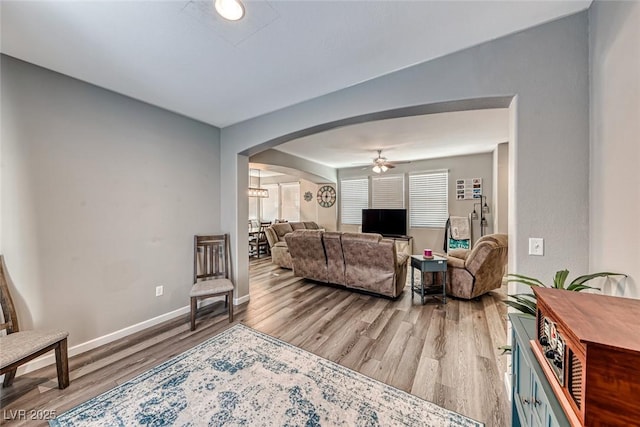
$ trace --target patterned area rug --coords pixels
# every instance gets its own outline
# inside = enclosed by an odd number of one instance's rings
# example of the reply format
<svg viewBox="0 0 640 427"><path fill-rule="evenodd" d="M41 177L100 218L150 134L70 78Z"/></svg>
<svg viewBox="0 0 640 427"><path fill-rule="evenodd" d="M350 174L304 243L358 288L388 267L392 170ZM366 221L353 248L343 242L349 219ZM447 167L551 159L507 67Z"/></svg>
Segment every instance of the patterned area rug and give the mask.
<svg viewBox="0 0 640 427"><path fill-rule="evenodd" d="M481 426L482 424L324 359L274 338L238 324L192 349L133 379L62 414L50 422L50 426L130 426L134 425L245 426L322 426L387 426L398 425L421 426Z"/></svg>

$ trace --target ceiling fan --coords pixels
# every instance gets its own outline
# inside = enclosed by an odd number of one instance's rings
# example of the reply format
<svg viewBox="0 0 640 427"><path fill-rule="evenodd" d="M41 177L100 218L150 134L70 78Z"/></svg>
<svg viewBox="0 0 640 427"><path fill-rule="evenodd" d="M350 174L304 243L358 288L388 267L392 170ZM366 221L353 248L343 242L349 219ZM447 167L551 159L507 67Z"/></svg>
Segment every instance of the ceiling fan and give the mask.
<svg viewBox="0 0 640 427"><path fill-rule="evenodd" d="M373 166L372 170L376 173L381 173L385 172L389 169L396 168L395 164L388 162L386 157L381 156L382 149L377 150L378 156L373 159Z"/></svg>
<svg viewBox="0 0 640 427"><path fill-rule="evenodd" d="M372 171L379 174L387 171L388 170L396 167L396 165L401 164L411 163L411 161L401 161L389 162L386 157L383 157L381 153L383 149L378 149L376 158L372 159L372 165L371 163L367 166L362 167L363 170L371 168ZM362 166L362 164L359 165Z"/></svg>
<svg viewBox="0 0 640 427"><path fill-rule="evenodd" d="M381 150L377 150L378 155L377 158L373 159L373 166L372 170L377 173L380 173L385 172L389 169L394 168L396 167L393 164L388 162L386 157L382 157L381 154Z"/></svg>

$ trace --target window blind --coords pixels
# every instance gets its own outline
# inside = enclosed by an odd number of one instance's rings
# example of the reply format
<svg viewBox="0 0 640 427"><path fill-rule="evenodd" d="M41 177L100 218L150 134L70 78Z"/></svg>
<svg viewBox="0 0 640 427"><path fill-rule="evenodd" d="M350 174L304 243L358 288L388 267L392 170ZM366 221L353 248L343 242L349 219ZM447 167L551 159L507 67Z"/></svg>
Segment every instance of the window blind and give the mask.
<svg viewBox="0 0 640 427"><path fill-rule="evenodd" d="M357 179L346 179L340 181L340 195L341 217L341 224L352 224L361 225L362 219L362 209L368 209L368 178L359 178Z"/></svg>
<svg viewBox="0 0 640 427"><path fill-rule="evenodd" d="M435 171L433 172L416 173L409 176L409 181L410 227L415 228L436 227L441 228L445 227L448 216L448 171Z"/></svg>
<svg viewBox="0 0 640 427"><path fill-rule="evenodd" d="M260 198L260 206L261 212L260 219L263 221L273 221L277 218L279 218L279 186L276 184L269 184L265 185L262 185L261 188L268 189L269 193L269 198Z"/></svg>
<svg viewBox="0 0 640 427"><path fill-rule="evenodd" d="M286 183L280 184L281 188L281 208L282 218L292 222L296 222L300 220L300 185L298 181L294 183Z"/></svg>
<svg viewBox="0 0 640 427"><path fill-rule="evenodd" d="M404 182L404 174L396 174L394 175L387 175L372 178L372 208L377 209L401 209L405 208L404 195L405 195Z"/></svg>

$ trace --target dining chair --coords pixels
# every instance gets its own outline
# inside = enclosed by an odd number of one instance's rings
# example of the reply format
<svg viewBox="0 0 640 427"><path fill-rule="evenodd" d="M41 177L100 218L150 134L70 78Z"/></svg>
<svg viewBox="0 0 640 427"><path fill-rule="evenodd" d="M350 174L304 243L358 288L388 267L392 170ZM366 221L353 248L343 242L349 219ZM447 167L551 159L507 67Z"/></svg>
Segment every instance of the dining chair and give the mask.
<svg viewBox="0 0 640 427"><path fill-rule="evenodd" d="M3 387L8 387L12 385L18 367L52 350L55 351L58 385L61 390L69 386L69 375L67 345L68 332L60 331L20 330L13 300L9 291L9 284L11 280L5 263L4 256L0 254L0 301L2 312L0 328L6 330L6 335L0 336L0 374L4 374Z"/></svg>
<svg viewBox="0 0 640 427"><path fill-rule="evenodd" d="M268 221L269 222L261 222L257 233L253 233L254 235L250 237L249 244L250 252L249 250L250 256L254 255L259 259L262 252L266 255L269 255L269 244L266 235L266 228L270 226L272 222Z"/></svg>
<svg viewBox="0 0 640 427"><path fill-rule="evenodd" d="M228 307L229 323L233 322L233 297L234 285L230 277L230 260L229 237L228 233L219 235L194 235L193 283L190 293L190 303L191 307L190 320L191 331L195 331L195 323L198 306L198 300L223 295L225 296L225 307Z"/></svg>

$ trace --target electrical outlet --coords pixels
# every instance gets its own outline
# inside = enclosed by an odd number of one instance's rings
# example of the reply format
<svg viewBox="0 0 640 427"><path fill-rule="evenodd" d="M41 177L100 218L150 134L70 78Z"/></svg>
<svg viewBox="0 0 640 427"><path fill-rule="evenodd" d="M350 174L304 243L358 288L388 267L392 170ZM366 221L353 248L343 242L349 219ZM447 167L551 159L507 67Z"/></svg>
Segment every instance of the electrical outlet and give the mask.
<svg viewBox="0 0 640 427"><path fill-rule="evenodd" d="M163 295L163 286L156 286L155 293L156 297L158 297Z"/></svg>
<svg viewBox="0 0 640 427"><path fill-rule="evenodd" d="M544 254L544 242L543 238L529 238L529 255L543 256Z"/></svg>

